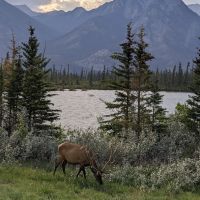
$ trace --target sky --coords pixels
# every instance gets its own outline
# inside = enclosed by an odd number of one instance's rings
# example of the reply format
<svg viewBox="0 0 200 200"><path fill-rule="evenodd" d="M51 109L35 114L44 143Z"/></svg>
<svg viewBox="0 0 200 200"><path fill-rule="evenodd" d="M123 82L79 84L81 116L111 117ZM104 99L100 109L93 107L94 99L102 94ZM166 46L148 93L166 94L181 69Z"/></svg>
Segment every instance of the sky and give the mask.
<svg viewBox="0 0 200 200"><path fill-rule="evenodd" d="M110 0L5 0L8 2L12 4L18 5L21 4L25 4L35 11L46 12L53 10L63 10L68 11L73 9L76 7L83 7L89 10L97 7L106 2L112 1ZM200 0L183 0L186 4L199 3L200 5Z"/></svg>

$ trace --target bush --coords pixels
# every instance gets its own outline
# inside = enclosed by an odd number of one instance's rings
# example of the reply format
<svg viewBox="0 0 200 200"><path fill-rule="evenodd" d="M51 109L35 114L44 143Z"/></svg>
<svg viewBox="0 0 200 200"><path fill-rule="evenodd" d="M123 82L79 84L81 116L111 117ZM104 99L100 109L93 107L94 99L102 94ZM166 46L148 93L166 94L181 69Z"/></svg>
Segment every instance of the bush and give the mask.
<svg viewBox="0 0 200 200"><path fill-rule="evenodd" d="M56 138L48 136L45 136L45 133L43 137L39 136L36 136L31 133L29 133L26 137L23 142L23 152L22 157L23 161L27 161L46 162L53 162L55 159L56 152L58 143L57 144Z"/></svg>
<svg viewBox="0 0 200 200"><path fill-rule="evenodd" d="M150 188L152 185L151 179L151 175L154 169L153 167L143 167L141 166L133 167L130 165L123 165L125 166L115 168L108 176L108 179L111 181L136 187L137 188Z"/></svg>
<svg viewBox="0 0 200 200"><path fill-rule="evenodd" d="M8 133L2 129L0 129L0 162L2 162L5 158L5 151L6 147L9 142L9 140Z"/></svg>
<svg viewBox="0 0 200 200"><path fill-rule="evenodd" d="M20 162L31 162L40 163L51 162L55 160L55 157L58 143L57 142L56 138L49 136L37 136L33 135L35 134L29 133L24 137L22 134L17 131L12 134L10 138L9 138L7 133L3 131L0 134L0 154L1 162L3 161L7 163Z"/></svg>
<svg viewBox="0 0 200 200"><path fill-rule="evenodd" d="M22 159L22 155L23 149L22 144L23 140L21 138L20 133L16 131L16 132L13 133L9 139L7 145L5 147L5 161L9 163L9 162L11 163L19 161Z"/></svg>
<svg viewBox="0 0 200 200"><path fill-rule="evenodd" d="M199 188L200 182L200 159L185 159L185 160L166 165L163 165L155 167L149 166L143 167L141 166L133 167L129 165L126 165L120 168L116 168L113 172L108 175L108 180L119 183L133 186L137 188L146 188L154 190L154 189L165 188L171 192L190 191L194 191Z"/></svg>

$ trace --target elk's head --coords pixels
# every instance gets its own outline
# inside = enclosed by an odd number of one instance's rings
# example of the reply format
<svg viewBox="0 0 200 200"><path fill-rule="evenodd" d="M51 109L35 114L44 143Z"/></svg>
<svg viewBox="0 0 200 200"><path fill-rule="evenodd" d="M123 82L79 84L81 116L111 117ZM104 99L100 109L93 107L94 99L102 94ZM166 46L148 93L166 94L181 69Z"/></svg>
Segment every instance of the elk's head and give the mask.
<svg viewBox="0 0 200 200"><path fill-rule="evenodd" d="M91 168L91 172L92 171L97 182L101 185L103 184L102 177L102 171L92 166Z"/></svg>

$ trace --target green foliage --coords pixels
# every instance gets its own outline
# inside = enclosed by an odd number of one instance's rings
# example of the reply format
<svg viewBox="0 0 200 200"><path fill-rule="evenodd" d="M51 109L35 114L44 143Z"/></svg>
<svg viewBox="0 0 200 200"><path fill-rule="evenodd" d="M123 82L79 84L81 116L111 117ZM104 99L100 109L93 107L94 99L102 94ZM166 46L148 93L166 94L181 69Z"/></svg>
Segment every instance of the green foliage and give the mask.
<svg viewBox="0 0 200 200"><path fill-rule="evenodd" d="M136 169L125 166L111 175L109 180L105 177L103 186L98 186L90 172L86 181L81 177L75 179L76 170L73 169L67 170L67 177L64 177L63 174L59 173L55 176L53 176L51 171L35 168L15 166L0 166L0 199L16 199L25 200L30 199L34 200L43 199L57 199L62 200L66 199L87 200L104 200L109 199L130 200L134 199L141 200L166 199L175 200L198 200L200 196L198 192L182 192L180 188L185 188L181 182L175 182L169 187L160 189L152 189L145 186L151 186L152 182L159 188L159 184L163 183L158 172L155 175L151 174L152 170L141 168ZM193 178L188 173L188 171L183 172L185 165L182 168L180 165L173 165L173 171L176 171L177 166L181 169L181 173L177 171L176 175L180 175L180 177L173 178L174 181L176 178L180 181L183 179ZM163 178L170 170L162 167L165 175L161 174ZM179 186L178 190L173 190L173 184L175 184L175 187ZM126 178L122 180L121 178L124 173ZM156 178L154 180L150 180L151 176ZM170 188L171 187L173 192L169 192ZM191 166L188 162L186 166ZM168 182L169 186L172 182ZM195 181L190 180L195 184ZM171 177L165 177L169 179Z"/></svg>
<svg viewBox="0 0 200 200"><path fill-rule="evenodd" d="M73 200L104 200L108 199L113 200L132 200L133 198L139 200L154 200L158 199L183 200L198 200L200 195L199 193L183 192L180 191L179 193L170 192L166 189L153 190L153 191L148 188L140 187L138 188L131 186L131 183L137 183L135 182L139 180L143 181L147 175L150 170L146 170L138 169L137 171L140 172L141 176L137 176L138 173L134 170L125 170L125 166L123 171L118 171L115 177L119 176L123 173L127 172L127 179L125 181L127 182L131 175L133 182L131 180L130 185L122 184L121 179L115 180L113 176L110 182L107 178L103 178L105 183L103 186L99 187L95 181L91 174L89 174L89 177L86 182L82 177L75 179L76 170L71 169L67 171L67 176L65 177L60 172L55 176L52 175L52 172L43 170L26 167L14 166L0 166L0 199L14 199L25 200L30 199L34 200L43 199L49 199L62 200L66 199ZM134 179L132 171L135 171L136 179ZM149 182L152 180L148 179L147 182ZM138 183L141 185L141 182Z"/></svg>
<svg viewBox="0 0 200 200"><path fill-rule="evenodd" d="M139 142L141 131L147 127L149 123L149 121L148 98L149 100L148 92L151 88L150 87L150 83L151 73L149 63L154 57L150 54L152 53L147 52L147 49L149 45L144 41L145 33L144 28L142 27L138 35L138 41L136 41L136 45L134 49L134 55L133 64L134 68L133 85L132 89L134 92L135 99L132 103L133 110L134 115L133 116L133 120L135 123L133 126L133 130L135 130L137 135L137 139ZM134 107L133 105L137 105Z"/></svg>
<svg viewBox="0 0 200 200"><path fill-rule="evenodd" d="M111 110L115 112L110 115L106 116L107 120L101 122L101 129L109 131L111 135L118 135L119 137L123 137L120 134L121 131L125 129L126 133L131 126L132 122L131 108L133 99L132 91L132 87L133 67L133 57L134 49L133 44L134 46L133 35L131 25L130 23L127 27L127 35L126 42L125 42L120 45L122 49L122 53L114 53L112 56L113 59L119 61L120 64L116 67L114 67L113 72L118 78L118 81L113 81L111 84L111 88L117 90L115 93L116 97L112 103L108 102L106 102L106 107Z"/></svg>
<svg viewBox="0 0 200 200"><path fill-rule="evenodd" d="M13 131L16 127L17 121L17 116L18 114L21 110L21 105L22 97L21 99L22 93L23 71L22 65L21 63L20 52L19 47L16 47L16 42L14 36L13 37L12 42L12 46L11 50L12 52L12 56L9 60L7 57L7 63L9 67L9 75L7 78L10 80L5 80L3 81L7 82L5 89L5 96L6 108L7 112L5 114L6 116L4 122L5 129L7 130L9 135L11 135Z"/></svg>
<svg viewBox="0 0 200 200"><path fill-rule="evenodd" d="M155 81L152 86L151 91L150 97L148 99L148 105L150 110L150 114L151 120L150 118L151 123L152 131L154 131L159 134L166 130L167 126L166 124L167 122L166 113L166 109L164 109L161 105L163 97L163 95L160 95L158 85L158 81Z"/></svg>
<svg viewBox="0 0 200 200"><path fill-rule="evenodd" d="M14 63L11 78L9 86L7 89L7 93L6 97L7 101L6 106L8 110L7 120L6 118L7 125L6 129L9 133L10 136L11 134L16 127L18 118L18 113L21 111L22 107L22 103L21 105L22 99L22 90L23 74L23 70L21 65L21 61L20 57L17 61L13 61Z"/></svg>
<svg viewBox="0 0 200 200"><path fill-rule="evenodd" d="M51 89L49 83L47 82L47 78L48 70L46 70L46 67L49 62L41 53L38 53L39 44L37 39L34 34L34 30L31 26L29 30L30 34L29 39L27 43L23 43L22 49L23 51L23 64L25 71L23 86L23 105L27 111L28 127L29 131L32 130L35 132L39 132L42 130L47 130L51 127L51 123L58 118L57 110L51 109L52 104L49 99L52 95L48 93Z"/></svg>
<svg viewBox="0 0 200 200"><path fill-rule="evenodd" d="M188 120L189 108L187 104L182 104L178 103L176 106L175 115L175 119L176 117L177 121L179 121L184 124L187 124L189 126L190 121Z"/></svg>
<svg viewBox="0 0 200 200"><path fill-rule="evenodd" d="M189 118L191 123L193 124L192 129L197 132L199 132L200 126L200 49L198 49L197 56L195 60L193 61L194 65L193 74L194 72L193 79L193 83L191 87L191 91L193 94L189 99L187 102L189 108L188 117Z"/></svg>
<svg viewBox="0 0 200 200"><path fill-rule="evenodd" d="M4 85L3 69L3 66L4 65L0 64L0 127L2 127L3 118L4 112L4 108L3 103L4 105L3 99Z"/></svg>
<svg viewBox="0 0 200 200"><path fill-rule="evenodd" d="M110 180L125 185L133 186L140 189L146 189L150 188L153 190L162 188L170 192L193 191L197 191L200 183L200 178L199 174L200 168L200 161L197 159L187 159L183 160L166 165L156 166L157 167L151 166L146 166L144 167L140 166L134 167L127 165L122 166L124 167L116 168L109 176Z"/></svg>

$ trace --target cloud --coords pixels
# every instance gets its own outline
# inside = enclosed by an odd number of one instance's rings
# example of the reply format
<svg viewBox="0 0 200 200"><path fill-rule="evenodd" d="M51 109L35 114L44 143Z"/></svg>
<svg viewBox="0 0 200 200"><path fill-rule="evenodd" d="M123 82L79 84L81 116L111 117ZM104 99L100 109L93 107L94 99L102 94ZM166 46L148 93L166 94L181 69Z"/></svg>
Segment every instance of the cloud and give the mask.
<svg viewBox="0 0 200 200"><path fill-rule="evenodd" d="M73 9L76 7L83 7L87 9L92 9L97 7L103 4L103 3L111 1L112 0L5 0L12 4L24 4L28 5L31 9L38 11L45 12L55 10L63 10L68 11ZM200 3L200 0L183 0L184 2L188 4L195 3Z"/></svg>
<svg viewBox="0 0 200 200"><path fill-rule="evenodd" d="M51 2L43 4L38 6L38 9L43 12L46 12L54 10L71 10L76 7L79 7L80 6L80 2L76 0L51 0Z"/></svg>
<svg viewBox="0 0 200 200"><path fill-rule="evenodd" d="M5 0L8 2L12 4L18 5L21 4L25 4L35 11L40 11L45 12L55 10L63 10L68 11L73 9L76 7L83 7L87 9L92 9L97 7L103 4L103 3L111 1L112 0Z"/></svg>
<svg viewBox="0 0 200 200"><path fill-rule="evenodd" d="M38 9L43 12L45 12L53 10L64 10L66 11L71 10L76 7L83 7L89 10L97 7L103 4L103 3L111 1L112 0L51 0L51 2L48 2L38 6Z"/></svg>

